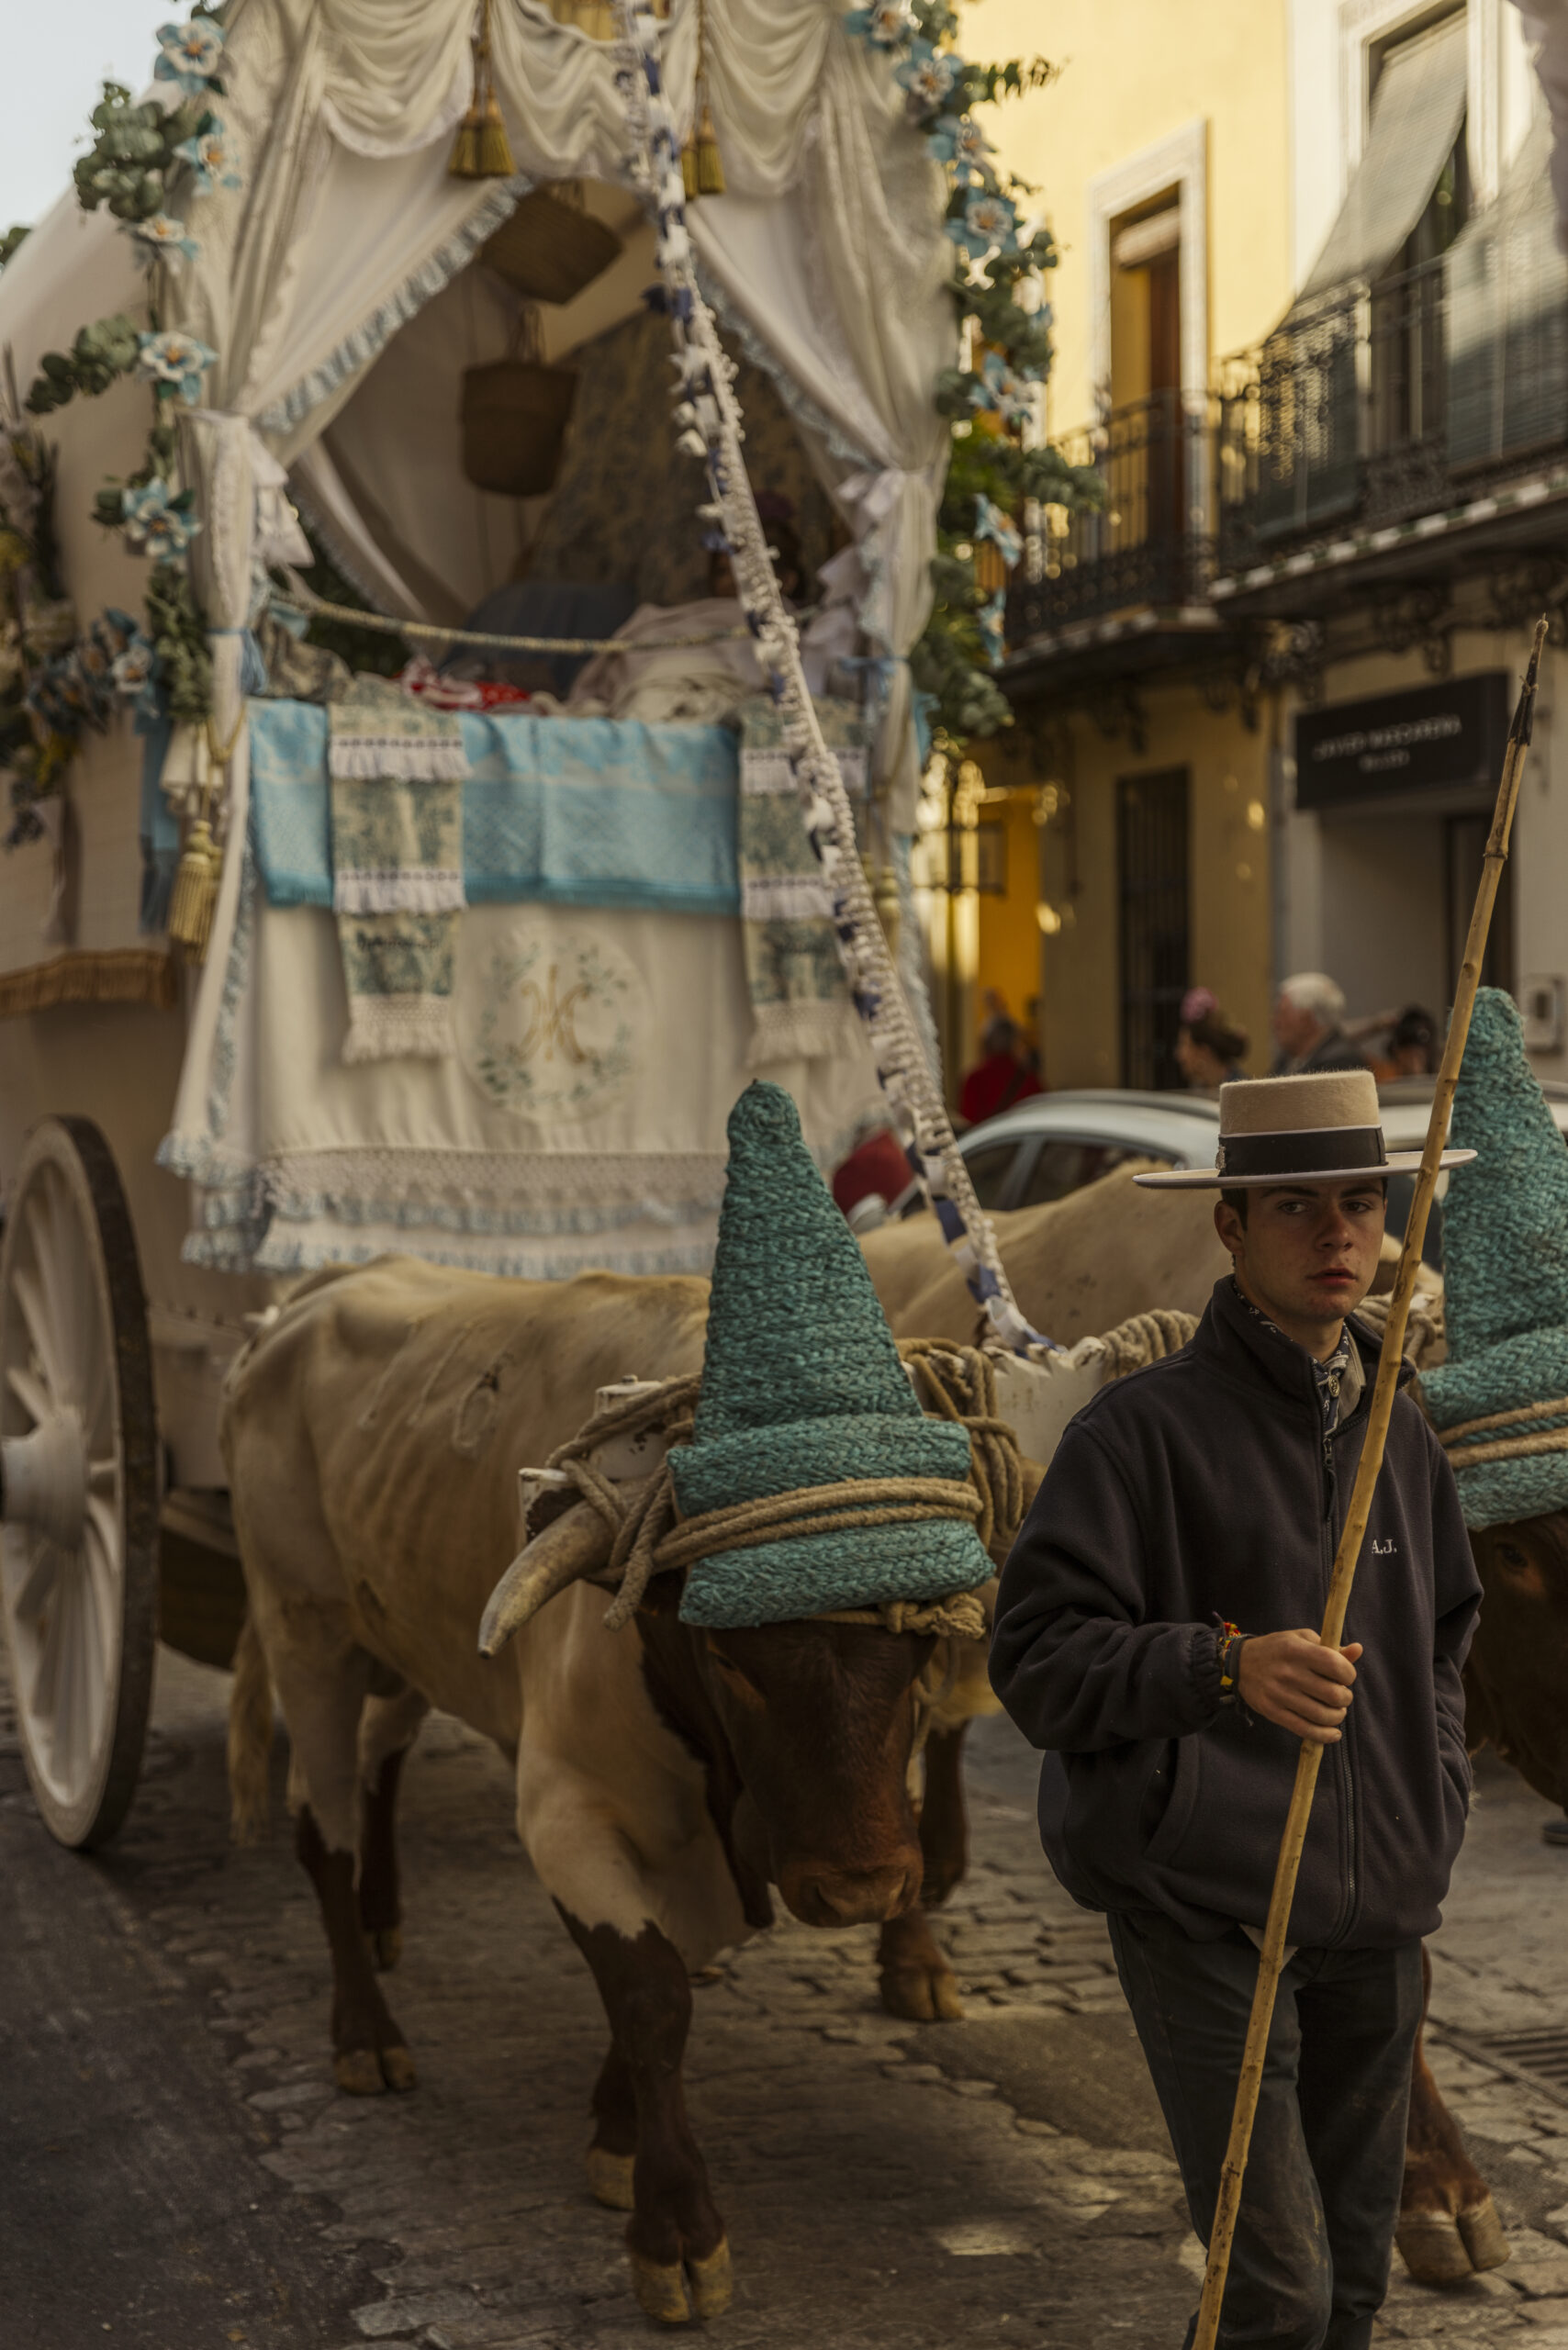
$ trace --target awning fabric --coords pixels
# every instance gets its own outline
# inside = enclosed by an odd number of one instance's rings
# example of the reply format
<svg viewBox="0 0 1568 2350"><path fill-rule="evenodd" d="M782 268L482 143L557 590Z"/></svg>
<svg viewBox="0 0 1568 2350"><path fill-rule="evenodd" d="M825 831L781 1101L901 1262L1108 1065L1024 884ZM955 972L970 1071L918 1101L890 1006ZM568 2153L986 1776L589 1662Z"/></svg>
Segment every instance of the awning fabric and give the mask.
<svg viewBox="0 0 1568 2350"><path fill-rule="evenodd" d="M1374 92L1365 147L1333 228L1303 289L1304 296L1318 294L1348 281L1378 276L1388 267L1418 221L1458 139L1465 111L1467 82L1466 20L1463 10L1418 38L1399 45L1389 56Z"/></svg>

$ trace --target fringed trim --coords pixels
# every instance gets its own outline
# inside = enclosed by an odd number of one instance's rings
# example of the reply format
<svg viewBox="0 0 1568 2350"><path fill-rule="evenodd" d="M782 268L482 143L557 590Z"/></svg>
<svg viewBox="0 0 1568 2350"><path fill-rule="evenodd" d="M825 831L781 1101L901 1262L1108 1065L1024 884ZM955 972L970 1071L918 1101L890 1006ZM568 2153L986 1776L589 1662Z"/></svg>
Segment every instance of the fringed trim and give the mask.
<svg viewBox="0 0 1568 2350"><path fill-rule="evenodd" d="M847 1054L860 1046L863 1037L853 1006L844 1002L801 1002L765 1005L757 1008L747 1058L747 1067L757 1068L778 1060L829 1058Z"/></svg>
<svg viewBox="0 0 1568 2350"><path fill-rule="evenodd" d="M454 1058L455 1045L450 998L418 995L351 998L351 1023L342 1053L344 1064L368 1063L403 1058L439 1059Z"/></svg>
<svg viewBox="0 0 1568 2350"><path fill-rule="evenodd" d="M469 775L468 759L461 740L402 735L332 732L328 766L333 780L437 782L460 783Z"/></svg>
<svg viewBox="0 0 1568 2350"><path fill-rule="evenodd" d="M654 1248L610 1244L596 1249L592 1259L540 1248L508 1248L480 1253L473 1247L452 1248L420 1245L420 1260L514 1279L565 1280L587 1270L640 1275L708 1272L711 1267L717 1238L717 1217L711 1233L686 1244ZM382 1240L302 1239L274 1228L252 1255L208 1243L208 1236L191 1235L181 1248L185 1260L222 1270L291 1274L331 1266L370 1263L386 1253Z"/></svg>
<svg viewBox="0 0 1568 2350"><path fill-rule="evenodd" d="M371 914L412 912L433 913L462 911L466 903L463 874L430 867L380 870L347 869L336 873L333 887L333 908L337 913Z"/></svg>
<svg viewBox="0 0 1568 2350"><path fill-rule="evenodd" d="M740 789L745 795L757 797L790 796L799 792L789 753L783 748L743 749L740 761ZM834 753L847 793L853 798L866 798L868 790L868 752L866 745L837 748Z"/></svg>
<svg viewBox="0 0 1568 2350"><path fill-rule="evenodd" d="M317 367L254 420L263 431L287 433L342 384L375 358L396 332L465 268L479 247L507 219L534 182L525 174L496 184L479 208Z"/></svg>
<svg viewBox="0 0 1568 2350"><path fill-rule="evenodd" d="M800 426L821 438L830 454L857 469L882 471L884 462L848 436L805 391L746 316L739 310L708 270L699 263L696 273L702 297L745 359L770 378L787 411Z"/></svg>
<svg viewBox="0 0 1568 2350"><path fill-rule="evenodd" d="M171 1011L180 1001L179 969L173 957L164 950L135 948L110 951L70 953L48 962L0 976L0 1019L66 1004L142 1004Z"/></svg>
<svg viewBox="0 0 1568 2350"><path fill-rule="evenodd" d="M795 922L817 919L831 920L834 914L834 894L828 883L815 874L745 878L741 885L743 919L754 923Z"/></svg>

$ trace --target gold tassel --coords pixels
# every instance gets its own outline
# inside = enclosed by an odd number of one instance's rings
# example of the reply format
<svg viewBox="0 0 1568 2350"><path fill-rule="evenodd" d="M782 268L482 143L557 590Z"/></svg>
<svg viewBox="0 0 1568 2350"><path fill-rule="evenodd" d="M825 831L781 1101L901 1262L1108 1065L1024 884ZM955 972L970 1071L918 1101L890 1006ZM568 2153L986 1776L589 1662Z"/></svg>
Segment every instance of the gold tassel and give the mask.
<svg viewBox="0 0 1568 2350"><path fill-rule="evenodd" d="M716 128L711 104L706 67L706 35L703 0L698 0L696 28L697 50L692 98L692 129L680 152L685 196L690 201L703 195L723 195L725 181L717 141Z"/></svg>
<svg viewBox="0 0 1568 2350"><path fill-rule="evenodd" d="M681 159L685 192L689 200L702 195L724 195L725 180L717 140L716 127L704 84L694 132L683 145Z"/></svg>
<svg viewBox="0 0 1568 2350"><path fill-rule="evenodd" d="M513 176L516 167L490 73L490 0L481 0L478 28L474 39L474 87L470 105L456 132L448 168L449 175L470 179Z"/></svg>
<svg viewBox="0 0 1568 2350"><path fill-rule="evenodd" d="M221 871L221 851L214 842L207 820L204 815L193 822L174 882L167 928L170 940L183 948L186 961L198 965L204 960L209 940Z"/></svg>

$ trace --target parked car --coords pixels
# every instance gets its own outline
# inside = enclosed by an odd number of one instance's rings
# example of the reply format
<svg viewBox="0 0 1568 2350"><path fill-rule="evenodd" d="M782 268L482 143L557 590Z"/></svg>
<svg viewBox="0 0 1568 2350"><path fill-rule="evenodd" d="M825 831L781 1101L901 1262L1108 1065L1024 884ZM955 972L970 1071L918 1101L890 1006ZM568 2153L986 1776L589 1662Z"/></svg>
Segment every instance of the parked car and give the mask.
<svg viewBox="0 0 1568 2350"><path fill-rule="evenodd" d="M982 1207L993 1213L1050 1203L1126 1164L1213 1169L1217 1146L1218 1103L1207 1094L1090 1089L1041 1094L968 1130L958 1143ZM1434 1086L1430 1078L1401 1080L1380 1090L1384 1134L1390 1150L1419 1149L1424 1143ZM1391 1178L1387 1229L1402 1239L1409 1214L1415 1178L1406 1175ZM1441 1268L1441 1204L1449 1179L1441 1176L1423 1249L1426 1262ZM1547 1080L1542 1087L1559 1130L1568 1136L1568 1084Z"/></svg>

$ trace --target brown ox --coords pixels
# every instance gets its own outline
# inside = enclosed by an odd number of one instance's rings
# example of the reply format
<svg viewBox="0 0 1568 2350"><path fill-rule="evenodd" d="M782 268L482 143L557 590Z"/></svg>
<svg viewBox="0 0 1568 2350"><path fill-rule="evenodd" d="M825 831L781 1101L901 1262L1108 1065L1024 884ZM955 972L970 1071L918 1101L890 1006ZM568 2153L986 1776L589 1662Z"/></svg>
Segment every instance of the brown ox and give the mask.
<svg viewBox="0 0 1568 2350"><path fill-rule="evenodd" d="M1484 1589L1483 1607L1465 1673L1467 1740L1473 1752L1486 1742L1558 1809L1568 1809L1568 1512L1473 1532L1472 1545ZM1399 2244L1411 2271L1425 2283L1454 2284L1507 2256L1495 2206L1444 2105L1418 2040L1415 2065Z"/></svg>
<svg viewBox="0 0 1568 2350"><path fill-rule="evenodd" d="M291 1734L299 1857L315 1883L332 1957L334 2072L346 2090L411 2087L414 2065L374 1973L365 1936L389 1963L399 1920L391 1818L398 1765L429 1702L454 1713L516 1755L517 1824L533 1864L595 1975L610 2025L610 2047L593 2093L589 2183L600 2199L629 2210L628 2246L644 2310L667 2321L718 2311L730 2291L724 2230L684 2109L680 2066L690 2015L689 1973L771 1919L768 1885L811 1926L900 1919L920 1894L924 1860L907 1781L931 1637L822 1620L711 1633L680 1623L678 1577L655 1577L633 1629L605 1629L606 1593L574 1579L606 1563L603 1523L580 1503L550 1526L531 1552L560 1593L495 1660L479 1655L480 1617L516 1546L516 1472L571 1436L590 1414L595 1388L622 1377L688 1374L701 1363L707 1283L586 1274L563 1284L512 1282L394 1259L308 1282L243 1352L230 1377L221 1425L254 1633ZM238 1682L232 1769L240 1810L263 1766L271 1714L253 1672Z"/></svg>

